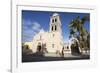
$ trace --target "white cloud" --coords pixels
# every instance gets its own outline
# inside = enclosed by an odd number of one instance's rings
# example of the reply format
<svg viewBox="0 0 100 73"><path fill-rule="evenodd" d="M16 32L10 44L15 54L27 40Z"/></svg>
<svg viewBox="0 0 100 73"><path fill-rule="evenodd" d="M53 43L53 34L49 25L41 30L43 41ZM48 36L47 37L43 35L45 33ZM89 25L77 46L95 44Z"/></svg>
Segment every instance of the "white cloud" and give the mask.
<svg viewBox="0 0 100 73"><path fill-rule="evenodd" d="M40 31L41 29L41 27L39 23L37 22L33 22L33 24L32 29L36 31Z"/></svg>
<svg viewBox="0 0 100 73"><path fill-rule="evenodd" d="M41 25L37 22L33 20L34 21L28 20L23 19L23 20L22 24L23 22L22 30L23 28L22 33L22 40L25 41L32 41L32 40L35 34L36 35L41 29Z"/></svg>
<svg viewBox="0 0 100 73"><path fill-rule="evenodd" d="M24 25L32 25L32 21L27 19L23 19L22 22Z"/></svg>

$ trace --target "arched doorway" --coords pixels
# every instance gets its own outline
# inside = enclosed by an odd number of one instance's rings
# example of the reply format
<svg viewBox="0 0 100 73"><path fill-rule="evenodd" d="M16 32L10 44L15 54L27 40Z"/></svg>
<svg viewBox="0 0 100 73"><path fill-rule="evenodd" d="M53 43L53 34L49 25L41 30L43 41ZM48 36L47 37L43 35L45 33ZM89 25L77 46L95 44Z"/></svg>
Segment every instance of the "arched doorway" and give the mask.
<svg viewBox="0 0 100 73"><path fill-rule="evenodd" d="M41 43L38 43L37 48L37 52L41 52L42 48L42 47Z"/></svg>
<svg viewBox="0 0 100 73"><path fill-rule="evenodd" d="M44 44L39 42L37 46L37 52L48 53L46 46L46 43L44 43Z"/></svg>
<svg viewBox="0 0 100 73"><path fill-rule="evenodd" d="M77 39L72 39L72 41L71 39L72 43L70 47L71 47L71 51L72 55L80 55L81 54L78 41Z"/></svg>

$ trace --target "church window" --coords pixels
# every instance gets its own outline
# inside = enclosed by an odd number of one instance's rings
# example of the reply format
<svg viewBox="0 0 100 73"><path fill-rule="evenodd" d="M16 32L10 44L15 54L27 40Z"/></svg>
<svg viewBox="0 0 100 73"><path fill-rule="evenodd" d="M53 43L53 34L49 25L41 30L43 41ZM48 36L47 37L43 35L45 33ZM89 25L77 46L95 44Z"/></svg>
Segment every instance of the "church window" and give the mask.
<svg viewBox="0 0 100 73"><path fill-rule="evenodd" d="M55 30L57 30L56 24L55 26Z"/></svg>
<svg viewBox="0 0 100 73"><path fill-rule="evenodd" d="M52 27L52 32L53 30L53 25Z"/></svg>
<svg viewBox="0 0 100 73"><path fill-rule="evenodd" d="M67 48L68 49L69 49L68 45Z"/></svg>
<svg viewBox="0 0 100 73"><path fill-rule="evenodd" d="M55 22L57 22L57 19L55 19Z"/></svg>
<svg viewBox="0 0 100 73"><path fill-rule="evenodd" d="M56 34L53 34L53 38L55 35Z"/></svg>
<svg viewBox="0 0 100 73"><path fill-rule="evenodd" d="M52 48L54 48L54 44L52 44Z"/></svg>
<svg viewBox="0 0 100 73"><path fill-rule="evenodd" d="M54 19L52 19L52 23L54 23Z"/></svg>

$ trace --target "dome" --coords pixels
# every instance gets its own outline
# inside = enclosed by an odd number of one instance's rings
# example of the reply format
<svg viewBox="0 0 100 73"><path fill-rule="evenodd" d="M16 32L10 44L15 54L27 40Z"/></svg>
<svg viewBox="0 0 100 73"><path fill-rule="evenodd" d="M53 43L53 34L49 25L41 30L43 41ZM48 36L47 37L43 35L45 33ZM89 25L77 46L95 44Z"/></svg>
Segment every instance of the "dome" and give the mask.
<svg viewBox="0 0 100 73"><path fill-rule="evenodd" d="M58 16L59 14L58 13L54 13L53 16Z"/></svg>

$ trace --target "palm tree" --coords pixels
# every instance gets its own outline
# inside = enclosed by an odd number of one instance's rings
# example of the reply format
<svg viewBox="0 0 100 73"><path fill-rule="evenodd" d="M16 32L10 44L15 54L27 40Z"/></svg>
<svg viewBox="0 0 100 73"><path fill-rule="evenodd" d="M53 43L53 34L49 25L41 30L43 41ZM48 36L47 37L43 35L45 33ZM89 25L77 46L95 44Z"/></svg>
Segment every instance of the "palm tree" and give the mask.
<svg viewBox="0 0 100 73"><path fill-rule="evenodd" d="M70 35L69 38L72 38L70 37L75 36L75 31L71 29L70 31Z"/></svg>
<svg viewBox="0 0 100 73"><path fill-rule="evenodd" d="M84 27L85 22L88 21L89 21L89 16L85 16L81 18L79 16L77 17L75 18L77 19L72 20L70 24L69 25L70 31L70 35L75 35L76 33L80 33L77 35L77 39L79 40L80 46L82 48L88 47L89 48L90 41L89 43L90 40L88 39L90 39L89 34L85 28ZM71 37L72 36L70 36L70 37ZM88 44L88 45L87 46L87 44Z"/></svg>

